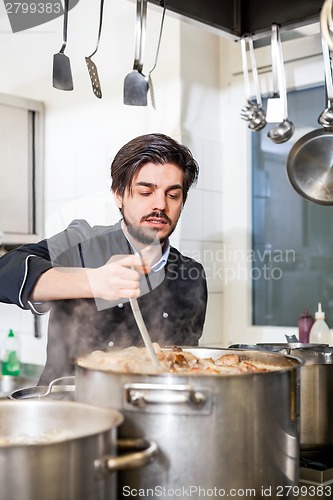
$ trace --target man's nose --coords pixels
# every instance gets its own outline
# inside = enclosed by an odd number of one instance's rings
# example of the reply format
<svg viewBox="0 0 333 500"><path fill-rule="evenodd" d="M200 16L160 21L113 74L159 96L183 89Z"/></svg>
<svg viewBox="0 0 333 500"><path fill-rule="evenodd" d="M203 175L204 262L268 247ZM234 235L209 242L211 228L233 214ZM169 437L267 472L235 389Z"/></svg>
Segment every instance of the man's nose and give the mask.
<svg viewBox="0 0 333 500"><path fill-rule="evenodd" d="M166 208L166 198L164 193L156 191L154 194L153 207L154 209L163 210Z"/></svg>

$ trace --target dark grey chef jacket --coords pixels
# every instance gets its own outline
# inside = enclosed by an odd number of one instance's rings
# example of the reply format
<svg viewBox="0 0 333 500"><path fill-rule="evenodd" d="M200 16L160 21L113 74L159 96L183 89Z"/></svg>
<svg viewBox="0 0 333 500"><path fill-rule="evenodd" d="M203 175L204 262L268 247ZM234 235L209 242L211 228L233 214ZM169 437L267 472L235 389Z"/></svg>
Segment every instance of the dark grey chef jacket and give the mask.
<svg viewBox="0 0 333 500"><path fill-rule="evenodd" d="M74 374L74 362L77 357L97 349L107 350L110 343L121 348L132 345L142 346L142 341L128 301L107 302L90 299L76 299L55 301L38 305L30 302L29 298L36 281L42 273L55 266L96 268L105 264L113 255L128 254L132 251L119 222L113 226L99 226L91 227L85 220L75 220L61 233L39 243L24 245L0 257L0 302L15 304L24 309L29 309L35 314L40 314L50 309L46 364L39 383L46 384L58 377ZM204 270L201 264L190 258L184 256L176 249L171 247L166 265L160 271L141 277L141 285L144 291L139 300L141 311L153 341L162 345L196 346L202 333L206 312L207 288Z"/></svg>

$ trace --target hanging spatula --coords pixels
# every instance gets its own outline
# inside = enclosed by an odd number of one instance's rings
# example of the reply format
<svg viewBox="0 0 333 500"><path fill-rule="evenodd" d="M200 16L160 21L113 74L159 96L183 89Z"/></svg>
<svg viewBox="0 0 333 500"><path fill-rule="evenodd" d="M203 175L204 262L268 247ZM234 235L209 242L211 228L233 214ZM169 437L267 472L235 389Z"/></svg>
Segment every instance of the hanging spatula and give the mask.
<svg viewBox="0 0 333 500"><path fill-rule="evenodd" d="M58 54L54 54L53 61L53 87L60 90L70 91L74 89L72 75L70 63L69 59L64 53L67 43L67 30L68 20L69 0L65 0L64 3L63 33L63 40L61 48Z"/></svg>
<svg viewBox="0 0 333 500"><path fill-rule="evenodd" d="M89 56L84 58L86 62L91 82L93 91L97 98L102 98L102 93L101 86L97 69L96 64L92 61L91 57L96 54L99 46L101 34L103 17L104 0L100 0L100 9L99 26L96 47L93 53Z"/></svg>
<svg viewBox="0 0 333 500"><path fill-rule="evenodd" d="M146 77L142 74L143 64L143 56L145 40L146 21L147 11L147 0L137 0L136 7L136 19L135 42L135 56L134 60L133 71L126 76L124 81L123 96L123 101L125 105L143 106L147 106L147 95L148 85Z"/></svg>

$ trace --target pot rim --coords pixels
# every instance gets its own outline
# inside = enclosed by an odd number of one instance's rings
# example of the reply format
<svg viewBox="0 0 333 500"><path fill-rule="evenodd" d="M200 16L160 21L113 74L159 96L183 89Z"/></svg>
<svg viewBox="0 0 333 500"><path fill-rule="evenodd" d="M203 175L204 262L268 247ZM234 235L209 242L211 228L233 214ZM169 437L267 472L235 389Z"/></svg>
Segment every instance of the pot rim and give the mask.
<svg viewBox="0 0 333 500"><path fill-rule="evenodd" d="M0 450L16 449L18 448L54 446L96 436L109 431L120 426L124 422L124 417L122 413L116 409L98 406L85 403L70 401L39 400L35 399L23 400L11 400L9 399L0 401L0 414L2 419L9 416L12 407L16 413L18 407L22 415L22 419L29 418L41 415L52 423L50 416L46 412L52 412L52 418L58 412L60 413L65 410L71 414L71 431L74 435L65 436L61 436L57 439L50 442L30 443L17 443L0 445ZM80 430L78 427L80 423L75 419L79 419L79 414L81 419L86 419L92 426L96 424L96 429L84 429ZM57 428L67 431L69 426L65 422L61 422ZM3 424L0 433L1 437L7 437L9 432L3 432ZM22 429L21 434L25 434L30 435L25 429ZM16 430L9 434L12 435L19 434ZM101 421L93 419L100 416ZM24 411L25 407L27 410L26 414ZM73 420L73 413L76 418ZM54 426L50 430L54 430Z"/></svg>

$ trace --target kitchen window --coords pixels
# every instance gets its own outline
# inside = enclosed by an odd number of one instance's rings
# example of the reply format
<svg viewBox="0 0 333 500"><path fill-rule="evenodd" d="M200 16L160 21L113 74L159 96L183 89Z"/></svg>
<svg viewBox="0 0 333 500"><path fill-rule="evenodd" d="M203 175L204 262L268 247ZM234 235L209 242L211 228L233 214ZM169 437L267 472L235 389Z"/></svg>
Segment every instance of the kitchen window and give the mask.
<svg viewBox="0 0 333 500"><path fill-rule="evenodd" d="M297 319L305 307L309 308L313 315L317 307L317 301L321 301L326 309L329 326L333 327L329 282L322 282L313 267L316 260L319 267L323 265L325 258L318 262L316 255L308 262L314 250L307 242L311 237L312 245L324 245L323 239L316 242L319 233L325 240L325 249L333 237L333 231L320 228L323 223L322 213L331 214L333 207L327 207L308 202L295 192L288 179L286 169L286 160L293 143L313 128L321 128L316 119L325 107L324 76L322 49L319 34L313 35L282 42L288 93L289 118L295 123L295 135L284 144L274 144L266 136L273 124L267 124L261 132L251 132L239 116L244 100L244 82L242 72L240 48L235 44L227 49L233 53L228 67L231 77L226 76L223 96L225 136L233 129L233 140L223 141L222 165L222 220L225 270L222 307L221 344L228 345L232 343L285 342L285 335L297 334ZM274 291L258 279L257 284L252 277L254 267L262 267L265 262L259 262L258 266L251 261L254 242L261 251L256 257L264 261L271 252L271 267L282 267L284 281L278 279ZM264 106L272 93L271 55L269 46L262 46L256 50ZM269 164L259 172L255 185L252 171L255 157L261 162L263 154ZM272 248L280 249L280 261L274 266ZM263 253L263 247L268 243L277 245ZM276 176L268 180L268 174L272 171ZM283 200L288 195L289 208ZM293 284L290 291L287 280ZM257 152L252 148L255 144L258 148ZM267 229L268 235L261 239ZM325 280L329 277L325 271ZM265 197L270 197L269 204ZM270 206L274 197L274 204Z"/></svg>
<svg viewBox="0 0 333 500"><path fill-rule="evenodd" d="M293 144L310 130L320 128L316 119L325 107L325 92L322 86L288 92L288 102L289 114L295 125L295 133L293 138L284 144L276 145L267 137L267 129L275 124L269 124L261 131L252 135L252 249L254 257L252 264L252 325L294 326L305 307L314 315L320 301L329 325L333 328L333 207L320 205L309 201L300 196L292 187L286 174L286 165L288 154Z"/></svg>

